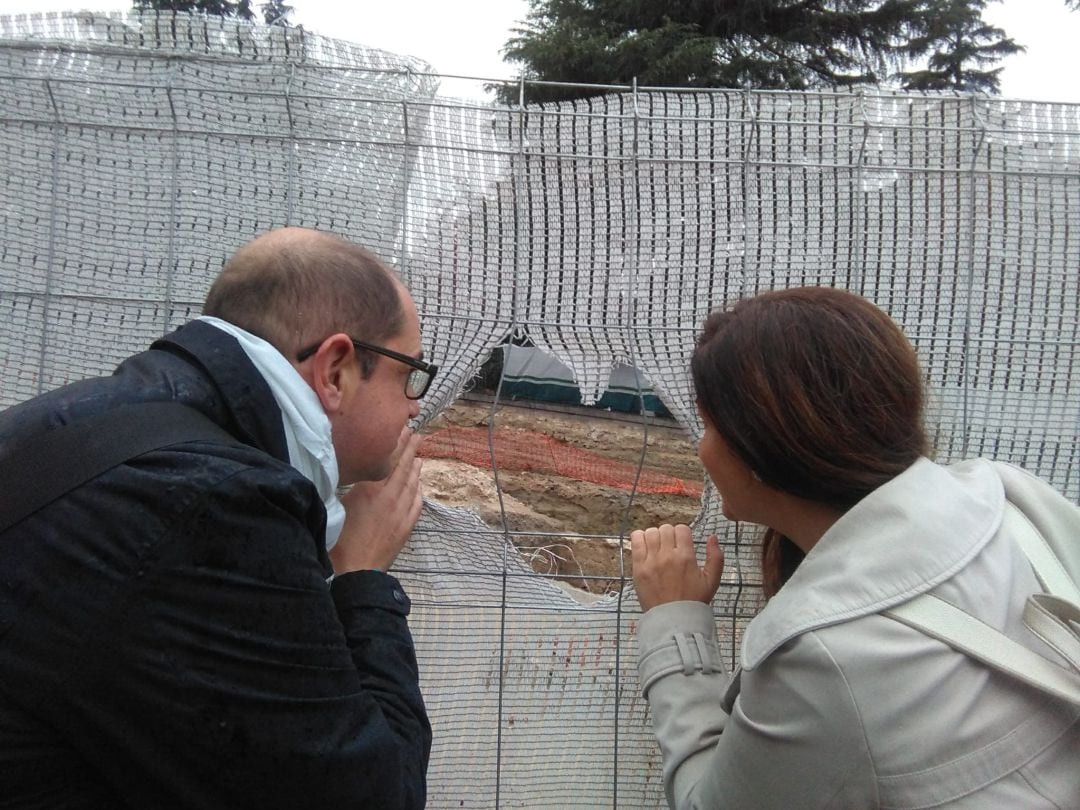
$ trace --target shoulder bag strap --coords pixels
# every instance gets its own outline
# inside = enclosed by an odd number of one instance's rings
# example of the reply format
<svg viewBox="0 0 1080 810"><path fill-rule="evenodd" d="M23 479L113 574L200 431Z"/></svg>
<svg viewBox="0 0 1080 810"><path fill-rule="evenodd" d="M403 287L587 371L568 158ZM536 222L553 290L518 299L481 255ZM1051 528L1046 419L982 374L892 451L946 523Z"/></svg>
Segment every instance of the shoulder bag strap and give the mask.
<svg viewBox="0 0 1080 810"><path fill-rule="evenodd" d="M126 406L51 429L22 442L0 459L0 530L4 531L73 489L130 459L156 449L193 440L208 439L237 444L234 437L196 409L174 402L149 402Z"/></svg>
<svg viewBox="0 0 1080 810"><path fill-rule="evenodd" d="M1080 583L1075 582L1040 532L1022 512L1011 504L1007 504L1002 526L1007 530L1024 552L1045 592L1080 605ZM1080 544L1080 534L1075 539Z"/></svg>
<svg viewBox="0 0 1080 810"><path fill-rule="evenodd" d="M1004 524L1024 551L1046 593L1031 595L1025 606L1023 619L1026 626L1065 659L1069 666L1062 666L1031 650L955 606L931 594L924 594L882 613L947 644L957 650L1055 696L1080 705L1080 596L1077 587L1036 528L1017 510L1010 506L1006 511Z"/></svg>
<svg viewBox="0 0 1080 810"><path fill-rule="evenodd" d="M1035 625L1056 629L1057 643L1049 642L1060 652L1067 648L1060 640L1071 638L1071 655L1066 655L1073 669L1059 665L1022 645L974 617L933 595L925 594L908 602L888 610L884 614L945 643L956 650L1059 698L1080 705L1080 640L1075 629L1070 630L1068 620L1043 612ZM1037 596L1025 608L1025 623L1029 623L1029 612Z"/></svg>

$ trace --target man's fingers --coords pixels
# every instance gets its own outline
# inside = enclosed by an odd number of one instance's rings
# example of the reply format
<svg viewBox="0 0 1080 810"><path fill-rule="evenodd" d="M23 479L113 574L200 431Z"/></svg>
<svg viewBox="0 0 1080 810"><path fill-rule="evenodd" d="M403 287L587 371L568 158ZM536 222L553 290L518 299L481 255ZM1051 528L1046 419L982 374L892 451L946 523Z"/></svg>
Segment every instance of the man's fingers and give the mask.
<svg viewBox="0 0 1080 810"><path fill-rule="evenodd" d="M390 457L390 468L391 472L388 478L403 466L407 466L416 455L421 437L406 425L401 432L394 450Z"/></svg>
<svg viewBox="0 0 1080 810"><path fill-rule="evenodd" d="M396 479L399 480L403 477L411 474L413 465L416 461L416 455L421 437L417 433L406 436L403 430L401 441L395 451L391 461L392 467L390 473L384 481L388 483Z"/></svg>
<svg viewBox="0 0 1080 810"><path fill-rule="evenodd" d="M419 434L409 432L409 435L403 435L403 441L399 444L400 452L398 460L398 465L410 465L416 456L421 438Z"/></svg>
<svg viewBox="0 0 1080 810"><path fill-rule="evenodd" d="M419 519L423 505L423 497L419 486L417 486L407 518L409 529L409 535Z"/></svg>

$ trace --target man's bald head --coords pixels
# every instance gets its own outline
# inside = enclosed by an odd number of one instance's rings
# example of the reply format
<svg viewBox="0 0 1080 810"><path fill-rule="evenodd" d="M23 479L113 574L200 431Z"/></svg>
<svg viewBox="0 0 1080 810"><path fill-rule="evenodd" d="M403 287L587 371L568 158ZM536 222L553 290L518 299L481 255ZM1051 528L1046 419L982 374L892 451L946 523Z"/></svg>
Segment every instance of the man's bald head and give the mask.
<svg viewBox="0 0 1080 810"><path fill-rule="evenodd" d="M303 228L289 227L266 232L244 245L230 258L208 293L203 313L223 319L270 342L288 358L304 347L340 331L362 340L378 342L397 334L403 328L404 314L401 299L402 284L378 256L334 234Z"/></svg>

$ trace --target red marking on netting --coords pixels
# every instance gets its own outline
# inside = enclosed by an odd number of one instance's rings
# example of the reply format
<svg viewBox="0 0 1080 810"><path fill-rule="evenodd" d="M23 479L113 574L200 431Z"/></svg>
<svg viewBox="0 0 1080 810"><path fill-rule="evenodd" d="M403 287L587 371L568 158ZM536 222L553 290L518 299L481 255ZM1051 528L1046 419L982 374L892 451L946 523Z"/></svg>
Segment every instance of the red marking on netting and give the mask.
<svg viewBox="0 0 1080 810"><path fill-rule="evenodd" d="M495 429L493 441L495 461L499 469L511 471L541 472L628 490L634 489L637 478L636 491L648 494L666 494L697 498L701 497L703 485L643 468L638 476L638 465L611 459L601 454L582 449L544 434L518 429ZM422 457L458 460L480 468L493 467L488 429L483 427L448 427L423 437L418 453Z"/></svg>

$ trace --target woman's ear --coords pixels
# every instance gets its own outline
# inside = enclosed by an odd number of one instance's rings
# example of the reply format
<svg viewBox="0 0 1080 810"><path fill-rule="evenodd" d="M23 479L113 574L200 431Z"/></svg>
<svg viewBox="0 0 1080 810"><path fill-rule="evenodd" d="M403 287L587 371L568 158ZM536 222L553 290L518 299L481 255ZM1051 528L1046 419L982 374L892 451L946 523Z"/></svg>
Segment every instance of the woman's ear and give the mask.
<svg viewBox="0 0 1080 810"><path fill-rule="evenodd" d="M343 333L337 333L325 339L316 352L308 361L310 377L305 374L305 378L319 399L325 413L329 416L336 413L341 409L356 370L355 351L350 338Z"/></svg>

